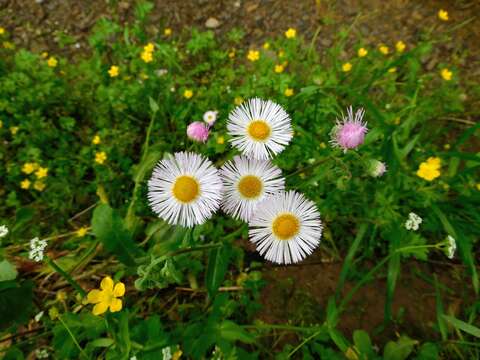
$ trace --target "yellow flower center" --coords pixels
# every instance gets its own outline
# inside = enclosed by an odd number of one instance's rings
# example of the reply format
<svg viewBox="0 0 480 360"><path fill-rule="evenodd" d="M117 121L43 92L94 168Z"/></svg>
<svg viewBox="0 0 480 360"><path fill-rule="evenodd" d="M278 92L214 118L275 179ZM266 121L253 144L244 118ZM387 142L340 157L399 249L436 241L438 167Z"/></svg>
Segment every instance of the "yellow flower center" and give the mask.
<svg viewBox="0 0 480 360"><path fill-rule="evenodd" d="M248 133L253 139L258 141L262 141L266 140L269 136L271 132L271 128L270 127L265 121L261 120L255 120L250 123L248 127Z"/></svg>
<svg viewBox="0 0 480 360"><path fill-rule="evenodd" d="M272 224L273 233L276 237L282 240L288 240L295 236L299 232L300 226L300 222L297 216L290 213L285 213L276 217Z"/></svg>
<svg viewBox="0 0 480 360"><path fill-rule="evenodd" d="M173 189L173 194L178 201L185 203L189 203L196 199L200 192L200 188L198 182L191 176L184 175L177 178L174 184Z"/></svg>
<svg viewBox="0 0 480 360"><path fill-rule="evenodd" d="M241 195L246 198L250 199L257 198L261 193L263 188L263 184L261 180L256 176L250 175L246 175L240 179L238 185L238 189Z"/></svg>

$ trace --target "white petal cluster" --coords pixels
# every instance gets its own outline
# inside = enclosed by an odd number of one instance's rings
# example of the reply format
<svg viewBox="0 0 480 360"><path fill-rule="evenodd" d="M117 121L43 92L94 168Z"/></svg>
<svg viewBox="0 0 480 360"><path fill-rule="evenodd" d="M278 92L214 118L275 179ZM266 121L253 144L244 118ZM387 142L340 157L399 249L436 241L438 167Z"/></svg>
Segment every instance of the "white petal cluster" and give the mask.
<svg viewBox="0 0 480 360"><path fill-rule="evenodd" d="M44 251L47 246L47 241L45 240L41 240L37 237L31 240L30 241L30 246L29 259L38 262L42 261L44 257Z"/></svg>
<svg viewBox="0 0 480 360"><path fill-rule="evenodd" d="M447 240L447 256L449 259L453 259L454 256L457 248L456 244L456 240L450 235L448 235Z"/></svg>
<svg viewBox="0 0 480 360"><path fill-rule="evenodd" d="M1 227L0 225L0 238L5 237L8 233L9 231L7 226L6 225L2 225Z"/></svg>
<svg viewBox="0 0 480 360"><path fill-rule="evenodd" d="M405 223L405 228L408 230L416 231L420 228L419 227L423 220L421 217L416 214L412 212L410 212L407 220Z"/></svg>

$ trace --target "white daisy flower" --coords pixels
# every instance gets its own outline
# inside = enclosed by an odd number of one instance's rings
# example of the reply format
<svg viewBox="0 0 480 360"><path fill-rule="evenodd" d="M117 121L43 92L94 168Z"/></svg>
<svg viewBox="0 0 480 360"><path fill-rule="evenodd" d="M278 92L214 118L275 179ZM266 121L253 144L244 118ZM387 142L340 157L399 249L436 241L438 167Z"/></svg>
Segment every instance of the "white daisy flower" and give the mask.
<svg viewBox="0 0 480 360"><path fill-rule="evenodd" d="M267 198L258 205L252 218L249 222L250 229L249 234L250 240L257 245L257 249L266 259L279 264L287 264L299 262L312 253L319 244L322 233L322 224L320 218L320 214L317 209L314 202L308 200L305 196L294 191L288 191Z"/></svg>
<svg viewBox="0 0 480 360"><path fill-rule="evenodd" d="M456 245L456 240L450 235L448 235L447 238L447 257L452 260L456 251L457 246Z"/></svg>
<svg viewBox="0 0 480 360"><path fill-rule="evenodd" d="M258 159L268 159L280 153L289 143L293 136L293 131L291 125L291 119L285 110L279 105L269 100L266 101L258 98L253 98L243 103L232 111L229 115L227 125L228 133L233 137L230 141L232 145L241 151L246 155Z"/></svg>
<svg viewBox="0 0 480 360"><path fill-rule="evenodd" d="M45 240L41 240L37 237L31 240L30 241L30 246L29 259L38 262L42 261L44 257L44 251L47 246L47 241Z"/></svg>
<svg viewBox="0 0 480 360"><path fill-rule="evenodd" d="M204 113L203 118L204 122L208 124L210 126L214 125L217 119L218 111L208 111Z"/></svg>
<svg viewBox="0 0 480 360"><path fill-rule="evenodd" d="M5 237L8 233L9 231L7 226L6 225L2 225L1 227L0 225L0 238Z"/></svg>
<svg viewBox="0 0 480 360"><path fill-rule="evenodd" d="M256 207L266 196L276 194L284 189L284 181L281 170L269 161L252 159L242 156L235 156L232 161L228 161L220 170L224 186L224 198L222 204L222 209L228 214L237 219L248 221L251 217Z"/></svg>
<svg viewBox="0 0 480 360"><path fill-rule="evenodd" d="M179 224L188 227L203 223L208 219L218 210L222 196L222 183L217 170L207 158L191 152L181 152L160 161L155 168L151 178L148 182L148 198L153 211L161 218L173 225Z"/></svg>

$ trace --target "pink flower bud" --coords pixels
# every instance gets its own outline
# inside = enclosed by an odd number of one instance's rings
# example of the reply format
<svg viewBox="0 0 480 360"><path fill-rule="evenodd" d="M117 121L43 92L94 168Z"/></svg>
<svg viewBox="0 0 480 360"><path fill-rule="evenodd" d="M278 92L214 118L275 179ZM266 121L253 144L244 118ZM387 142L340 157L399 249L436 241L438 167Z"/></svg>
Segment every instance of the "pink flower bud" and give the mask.
<svg viewBox="0 0 480 360"><path fill-rule="evenodd" d="M354 149L363 144L366 134L368 130L366 124L363 120L364 110L360 109L354 114L351 106L347 111L347 116L342 119L342 121L337 121L336 126L332 130L331 137L332 135L331 144L334 146L343 148L345 152L349 149Z"/></svg>
<svg viewBox="0 0 480 360"><path fill-rule="evenodd" d="M209 134L209 130L208 126L201 122L194 122L190 124L189 124L187 128L187 135L191 140L199 142L203 142L203 143L207 141Z"/></svg>

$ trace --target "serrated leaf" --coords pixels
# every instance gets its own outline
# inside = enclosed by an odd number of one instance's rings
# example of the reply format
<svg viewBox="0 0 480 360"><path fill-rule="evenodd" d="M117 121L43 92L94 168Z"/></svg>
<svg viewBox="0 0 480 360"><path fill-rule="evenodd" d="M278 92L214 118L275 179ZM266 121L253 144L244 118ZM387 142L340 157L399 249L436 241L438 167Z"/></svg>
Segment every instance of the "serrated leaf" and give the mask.
<svg viewBox="0 0 480 360"><path fill-rule="evenodd" d="M228 245L224 245L224 246L217 248L211 250L210 252L207 269L205 277L205 281L209 296L213 298L224 279L226 271L228 266L231 250Z"/></svg>
<svg viewBox="0 0 480 360"><path fill-rule="evenodd" d="M135 256L140 254L140 251L133 241L129 232L125 228L122 219L118 213L107 204L101 204L94 210L92 221L92 230L95 235L102 243L107 250L117 256L120 261L129 266L135 265Z"/></svg>

